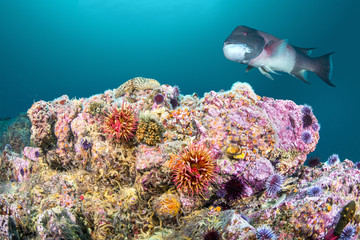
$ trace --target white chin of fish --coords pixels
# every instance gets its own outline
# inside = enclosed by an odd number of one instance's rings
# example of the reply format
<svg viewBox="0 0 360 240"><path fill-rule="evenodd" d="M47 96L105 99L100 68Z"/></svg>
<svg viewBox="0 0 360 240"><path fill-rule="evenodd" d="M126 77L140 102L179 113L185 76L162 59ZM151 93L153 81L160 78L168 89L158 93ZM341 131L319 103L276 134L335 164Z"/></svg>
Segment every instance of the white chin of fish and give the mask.
<svg viewBox="0 0 360 240"><path fill-rule="evenodd" d="M223 51L226 58L232 61L239 62L243 61L246 53L250 53L252 51L246 45L238 44L227 44L223 46Z"/></svg>

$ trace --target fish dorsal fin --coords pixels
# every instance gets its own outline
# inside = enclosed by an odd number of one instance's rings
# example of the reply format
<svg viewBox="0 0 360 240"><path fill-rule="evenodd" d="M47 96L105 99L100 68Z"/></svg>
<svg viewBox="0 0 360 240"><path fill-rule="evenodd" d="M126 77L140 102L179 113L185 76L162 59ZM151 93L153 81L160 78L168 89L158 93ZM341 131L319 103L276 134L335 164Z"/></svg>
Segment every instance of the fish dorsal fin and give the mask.
<svg viewBox="0 0 360 240"><path fill-rule="evenodd" d="M312 52L312 50L316 49L314 48L302 48L294 46L293 47L294 49L298 51L302 52L307 55L309 56Z"/></svg>
<svg viewBox="0 0 360 240"><path fill-rule="evenodd" d="M279 55L283 53L286 49L286 47L288 43L287 39L282 39L284 40L272 41L268 42L264 48L268 53L270 57L274 57Z"/></svg>
<svg viewBox="0 0 360 240"><path fill-rule="evenodd" d="M256 68L250 65L248 65L245 71L246 73L250 71L251 69Z"/></svg>

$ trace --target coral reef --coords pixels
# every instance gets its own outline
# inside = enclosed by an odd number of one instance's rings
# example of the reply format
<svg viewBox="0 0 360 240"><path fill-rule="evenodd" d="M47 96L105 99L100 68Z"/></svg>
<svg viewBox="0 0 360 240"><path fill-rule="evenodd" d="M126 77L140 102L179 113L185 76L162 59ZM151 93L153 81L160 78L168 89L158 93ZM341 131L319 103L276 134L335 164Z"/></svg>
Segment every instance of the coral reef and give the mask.
<svg viewBox="0 0 360 240"><path fill-rule="evenodd" d="M4 143L0 156L0 239L211 239L225 239L229 240L248 239L352 239L360 232L360 214L357 207L360 203L360 168L349 160L342 161L335 153L325 164L318 159L310 159L307 167L304 163L310 153L315 150L319 137L320 126L311 107L307 105L298 105L289 100L277 100L256 95L247 83L235 83L229 91L208 92L201 99L197 94L181 95L178 87L159 83L155 79L135 78L123 83L119 88L86 98L73 99L63 96L48 102L43 101L35 102L27 112L31 123L31 143L12 145L9 137Z"/></svg>

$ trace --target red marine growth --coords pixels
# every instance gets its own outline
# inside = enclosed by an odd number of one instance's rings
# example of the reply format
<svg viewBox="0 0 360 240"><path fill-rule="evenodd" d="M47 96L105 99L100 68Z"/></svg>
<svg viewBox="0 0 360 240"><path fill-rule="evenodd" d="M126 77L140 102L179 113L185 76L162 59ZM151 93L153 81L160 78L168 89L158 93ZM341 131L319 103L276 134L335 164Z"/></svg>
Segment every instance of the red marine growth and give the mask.
<svg viewBox="0 0 360 240"><path fill-rule="evenodd" d="M204 191L210 183L214 181L215 171L216 166L214 158L213 153L203 145L192 144L188 148L183 150L180 154L175 157L175 163L172 168L174 172L173 175L173 179L178 189L182 192L188 193L193 197L194 193L198 195L204 193Z"/></svg>
<svg viewBox="0 0 360 240"><path fill-rule="evenodd" d="M104 127L104 131L109 134L109 137L112 137L118 140L129 141L133 139L135 135L137 129L138 123L138 119L137 114L133 108L129 105L123 103L121 109L114 107L107 113L105 111L104 122L105 126Z"/></svg>

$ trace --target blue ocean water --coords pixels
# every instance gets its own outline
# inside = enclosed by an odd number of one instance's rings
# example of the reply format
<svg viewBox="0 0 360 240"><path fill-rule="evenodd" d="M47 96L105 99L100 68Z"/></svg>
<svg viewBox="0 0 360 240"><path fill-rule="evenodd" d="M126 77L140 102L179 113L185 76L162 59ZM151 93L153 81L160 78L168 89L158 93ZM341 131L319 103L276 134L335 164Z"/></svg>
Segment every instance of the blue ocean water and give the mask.
<svg viewBox="0 0 360 240"><path fill-rule="evenodd" d="M359 161L360 149L359 130L360 104L358 94L360 83L358 75L359 64L360 10L360 1L356 0L337 1L333 0L304 0L300 1L276 0L254 0L250 1L232 0L201 0L195 1L139 0L135 1L115 0L0 0L0 118L9 116L14 117L20 112L25 112L35 100L51 100L64 94L74 97L85 97L117 87L126 80L138 76L154 78L160 82L179 86L182 94L189 94L196 92L200 95L211 90L229 89L235 81L249 82L257 94L280 99L290 99L299 104L310 104L321 125L320 138L317 149L312 155L319 155L324 160L333 153L338 153L341 159L349 158L354 161ZM309 74L310 86L286 74L275 76L274 82L268 79L255 70L245 74L245 66L228 60L223 56L222 47L225 39L237 25L246 25L288 40L291 44L301 47L317 47L312 55L317 56L334 51L333 61L334 69L332 79L337 88L330 87L313 74Z"/></svg>

